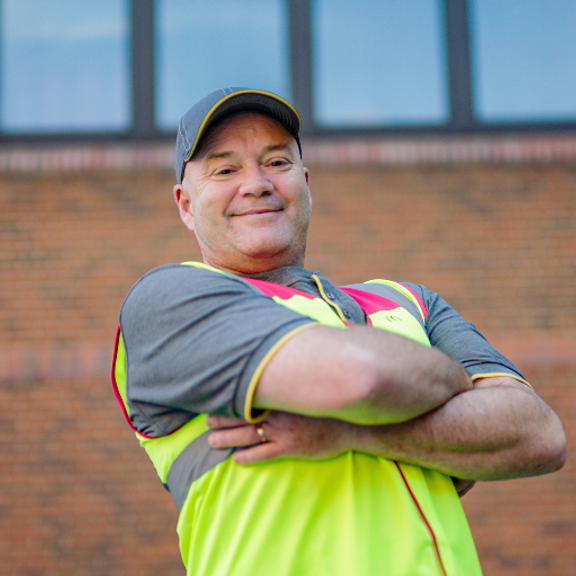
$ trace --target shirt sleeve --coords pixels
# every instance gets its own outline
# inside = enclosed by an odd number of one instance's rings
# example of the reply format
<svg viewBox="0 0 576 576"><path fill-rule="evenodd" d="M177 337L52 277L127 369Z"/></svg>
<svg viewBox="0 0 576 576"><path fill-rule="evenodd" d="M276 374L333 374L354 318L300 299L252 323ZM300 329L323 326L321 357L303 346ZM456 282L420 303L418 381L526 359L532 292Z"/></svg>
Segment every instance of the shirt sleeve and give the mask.
<svg viewBox="0 0 576 576"><path fill-rule="evenodd" d="M461 315L436 293L429 290L423 286L407 282L403 282L421 297L427 309L426 328L431 345L438 348L462 364L473 379L483 376L507 375L527 383L520 371L506 358L489 344L485 337L480 333L472 323L466 321Z"/></svg>
<svg viewBox="0 0 576 576"><path fill-rule="evenodd" d="M278 304L241 279L215 271L175 264L164 266L152 271L139 280L126 297L120 313L120 325L126 353L127 398L133 424L138 431L154 436L164 435L174 430L198 413L213 413L243 418L246 399L253 375L270 350L289 333L315 321Z"/></svg>

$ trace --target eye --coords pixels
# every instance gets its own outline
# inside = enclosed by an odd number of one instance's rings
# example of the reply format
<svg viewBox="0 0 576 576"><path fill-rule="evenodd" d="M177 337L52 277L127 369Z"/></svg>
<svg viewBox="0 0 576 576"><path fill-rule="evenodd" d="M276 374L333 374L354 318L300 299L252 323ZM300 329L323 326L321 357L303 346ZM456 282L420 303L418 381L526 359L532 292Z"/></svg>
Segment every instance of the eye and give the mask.
<svg viewBox="0 0 576 576"><path fill-rule="evenodd" d="M274 159L269 162L269 166L274 167L281 167L286 166L290 163L285 159Z"/></svg>
<svg viewBox="0 0 576 576"><path fill-rule="evenodd" d="M233 169L229 167L226 167L215 170L214 173L217 176L225 176L229 175L233 173Z"/></svg>

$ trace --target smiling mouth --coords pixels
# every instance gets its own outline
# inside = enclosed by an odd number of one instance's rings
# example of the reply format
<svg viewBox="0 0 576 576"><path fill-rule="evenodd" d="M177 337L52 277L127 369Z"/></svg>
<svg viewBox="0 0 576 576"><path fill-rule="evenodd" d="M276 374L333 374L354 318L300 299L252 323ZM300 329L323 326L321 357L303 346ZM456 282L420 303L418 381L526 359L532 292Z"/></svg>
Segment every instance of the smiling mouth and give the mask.
<svg viewBox="0 0 576 576"><path fill-rule="evenodd" d="M279 212L283 209L281 208L264 208L260 209L251 210L237 214L233 214L233 216L250 216L267 214Z"/></svg>

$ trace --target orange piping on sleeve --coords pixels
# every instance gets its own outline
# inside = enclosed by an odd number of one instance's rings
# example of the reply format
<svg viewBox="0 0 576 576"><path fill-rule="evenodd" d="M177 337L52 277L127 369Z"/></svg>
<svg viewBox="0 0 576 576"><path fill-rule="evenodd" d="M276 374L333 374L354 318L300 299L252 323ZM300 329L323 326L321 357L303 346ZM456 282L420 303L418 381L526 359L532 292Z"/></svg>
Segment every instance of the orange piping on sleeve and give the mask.
<svg viewBox="0 0 576 576"><path fill-rule="evenodd" d="M483 374L476 374L470 377L473 383L478 379L482 378L499 377L509 377L514 379L526 385L531 389L534 390L533 386L525 380L517 376L513 375L509 373L487 373Z"/></svg>
<svg viewBox="0 0 576 576"><path fill-rule="evenodd" d="M262 373L274 354L290 339L294 336L312 327L323 325L319 323L310 323L299 327L286 334L273 345L262 360L256 369L249 384L244 407L244 417L247 422L253 423L257 423L269 416L270 410L266 410L253 416L253 409L252 405L256 388Z"/></svg>

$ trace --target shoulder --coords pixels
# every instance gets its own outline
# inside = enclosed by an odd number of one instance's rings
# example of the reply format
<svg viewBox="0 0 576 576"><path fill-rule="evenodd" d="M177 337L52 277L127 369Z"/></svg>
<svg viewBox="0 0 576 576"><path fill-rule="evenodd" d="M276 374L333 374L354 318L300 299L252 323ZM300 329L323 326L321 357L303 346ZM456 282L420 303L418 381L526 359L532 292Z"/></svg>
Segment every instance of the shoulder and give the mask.
<svg viewBox="0 0 576 576"><path fill-rule="evenodd" d="M254 293L258 291L239 277L213 269L184 264L167 264L150 271L140 278L129 291L122 306L123 310L134 305L139 307L143 305L150 306L153 302L171 300L186 295L190 297L195 295L200 296L237 293Z"/></svg>
<svg viewBox="0 0 576 576"><path fill-rule="evenodd" d="M214 270L182 264L168 264L152 270L139 279L127 294L121 308L119 318L122 331L125 336L129 333L135 334L151 328L158 329L165 325L169 326L180 325L184 322L193 323L202 319L209 319L215 312L224 312L241 307L246 307L246 303L263 296L254 287L240 278Z"/></svg>
<svg viewBox="0 0 576 576"><path fill-rule="evenodd" d="M167 264L151 270L139 279L130 290L129 295L136 291L147 290L151 288L182 286L214 287L235 285L241 287L251 290L250 285L241 278L232 274L208 267L185 263L179 264Z"/></svg>
<svg viewBox="0 0 576 576"><path fill-rule="evenodd" d="M403 280L397 283L402 285L417 297L421 299L424 304L427 308L430 306L440 297L439 294L429 289L425 286L421 284L417 284L412 282Z"/></svg>

